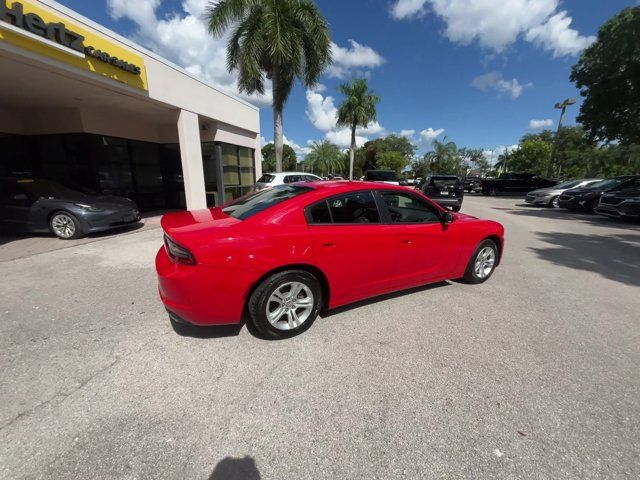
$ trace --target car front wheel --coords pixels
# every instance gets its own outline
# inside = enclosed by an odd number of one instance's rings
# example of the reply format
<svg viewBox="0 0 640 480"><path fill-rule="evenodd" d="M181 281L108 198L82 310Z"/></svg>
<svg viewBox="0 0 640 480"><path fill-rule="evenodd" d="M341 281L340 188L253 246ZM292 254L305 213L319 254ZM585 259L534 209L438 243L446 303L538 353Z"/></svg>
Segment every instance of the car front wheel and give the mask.
<svg viewBox="0 0 640 480"><path fill-rule="evenodd" d="M560 208L559 201L559 196L554 196L549 203L549 206L553 208Z"/></svg>
<svg viewBox="0 0 640 480"><path fill-rule="evenodd" d="M308 272L299 270L289 270L272 275L263 281L251 295L248 307L251 322L258 332L266 338L273 339L288 338L299 334L309 329L317 317L322 306L322 289L316 277Z"/></svg>
<svg viewBox="0 0 640 480"><path fill-rule="evenodd" d="M497 264L498 258L498 249L494 241L488 239L481 242L470 259L464 276L464 280L469 283L476 284L482 283L489 279L493 273Z"/></svg>
<svg viewBox="0 0 640 480"><path fill-rule="evenodd" d="M79 238L83 236L80 224L76 217L67 212L60 211L52 214L50 221L50 227L52 232L59 238L66 240Z"/></svg>

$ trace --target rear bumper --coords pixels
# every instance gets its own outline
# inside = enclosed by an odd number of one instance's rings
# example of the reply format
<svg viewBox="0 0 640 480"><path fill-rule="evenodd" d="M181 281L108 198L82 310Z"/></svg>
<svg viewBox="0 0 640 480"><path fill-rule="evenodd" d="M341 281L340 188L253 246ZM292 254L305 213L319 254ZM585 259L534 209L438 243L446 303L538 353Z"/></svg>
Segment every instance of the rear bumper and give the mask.
<svg viewBox="0 0 640 480"><path fill-rule="evenodd" d="M156 256L156 268L158 276L158 287L159 295L165 307L173 318L180 322L203 326L236 324L241 322L243 306L243 296L246 289L241 288L233 281L228 273L203 264L191 265L185 265L172 262L162 246Z"/></svg>

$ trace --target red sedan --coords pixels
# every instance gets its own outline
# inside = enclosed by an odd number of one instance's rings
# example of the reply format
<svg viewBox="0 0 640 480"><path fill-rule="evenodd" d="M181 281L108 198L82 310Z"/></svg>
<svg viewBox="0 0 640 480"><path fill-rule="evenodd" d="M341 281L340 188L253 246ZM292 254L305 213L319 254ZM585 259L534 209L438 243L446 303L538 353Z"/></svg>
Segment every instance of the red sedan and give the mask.
<svg viewBox="0 0 640 480"><path fill-rule="evenodd" d="M499 223L447 211L413 189L378 183L337 181L329 182L288 184L250 194L223 207L167 214L161 219L166 241L156 257L160 296L174 324L213 325L237 324L246 316L261 334L270 338L288 337L307 330L322 310L334 308L366 298L442 280L462 278L471 283L482 283L491 276L502 255L504 229Z"/></svg>

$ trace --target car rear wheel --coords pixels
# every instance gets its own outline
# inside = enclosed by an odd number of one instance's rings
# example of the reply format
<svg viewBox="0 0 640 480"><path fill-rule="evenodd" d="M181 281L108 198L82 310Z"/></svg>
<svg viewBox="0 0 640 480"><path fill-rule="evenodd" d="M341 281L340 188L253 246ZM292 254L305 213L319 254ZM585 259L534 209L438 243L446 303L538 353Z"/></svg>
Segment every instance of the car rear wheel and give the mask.
<svg viewBox="0 0 640 480"><path fill-rule="evenodd" d="M492 196L498 196L499 191L498 190L497 188L493 187L489 190L489 195Z"/></svg>
<svg viewBox="0 0 640 480"><path fill-rule="evenodd" d="M455 212L459 212L461 210L461 206L452 206L452 211Z"/></svg>
<svg viewBox="0 0 640 480"><path fill-rule="evenodd" d="M488 239L481 242L470 259L464 276L464 280L469 283L476 284L482 283L489 279L493 273L497 264L498 258L498 249L494 241Z"/></svg>
<svg viewBox="0 0 640 480"><path fill-rule="evenodd" d="M74 215L64 211L60 211L55 213L51 216L50 223L51 231L59 238L66 240L79 238L83 236L83 233L81 229L80 224Z"/></svg>
<svg viewBox="0 0 640 480"><path fill-rule="evenodd" d="M252 324L260 334L266 338L273 339L288 338L299 334L309 329L317 317L322 306L322 289L316 277L308 272L299 270L289 270L272 275L263 281L256 289L250 297L248 308Z"/></svg>

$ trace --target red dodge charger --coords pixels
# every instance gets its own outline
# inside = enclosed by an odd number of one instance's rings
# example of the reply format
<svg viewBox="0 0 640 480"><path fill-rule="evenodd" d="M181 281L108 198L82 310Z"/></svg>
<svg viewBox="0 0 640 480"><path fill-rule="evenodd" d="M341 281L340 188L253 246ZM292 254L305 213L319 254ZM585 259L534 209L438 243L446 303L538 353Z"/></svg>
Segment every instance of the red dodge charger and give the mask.
<svg viewBox="0 0 640 480"><path fill-rule="evenodd" d="M463 279L471 283L482 283L491 276L503 253L503 227L499 223L445 210L415 190L381 183L337 181L288 184L256 192L219 208L166 214L162 219L165 241L156 258L160 296L174 324L211 325L237 324L246 316L263 336L270 338L288 337L307 330L321 311L385 293L449 279Z"/></svg>

